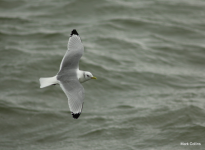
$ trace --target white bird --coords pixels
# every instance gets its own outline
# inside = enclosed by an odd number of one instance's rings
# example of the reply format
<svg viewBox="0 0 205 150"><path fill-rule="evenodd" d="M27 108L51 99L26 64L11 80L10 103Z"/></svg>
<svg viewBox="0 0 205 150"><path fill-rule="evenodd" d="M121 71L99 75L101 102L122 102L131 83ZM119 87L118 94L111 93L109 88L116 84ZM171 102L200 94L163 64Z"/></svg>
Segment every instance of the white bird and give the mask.
<svg viewBox="0 0 205 150"><path fill-rule="evenodd" d="M84 89L82 85L80 84L91 79L98 79L92 75L93 74L87 71L83 71L79 70L79 61L82 56L84 52L84 48L78 33L75 29L71 32L67 47L67 50L61 62L59 71L56 76L47 78L41 78L39 79L40 83L40 88L43 88L52 85L60 84L60 86L66 95L68 99L68 104L72 115L74 119L77 119L80 115L82 111L84 98Z"/></svg>

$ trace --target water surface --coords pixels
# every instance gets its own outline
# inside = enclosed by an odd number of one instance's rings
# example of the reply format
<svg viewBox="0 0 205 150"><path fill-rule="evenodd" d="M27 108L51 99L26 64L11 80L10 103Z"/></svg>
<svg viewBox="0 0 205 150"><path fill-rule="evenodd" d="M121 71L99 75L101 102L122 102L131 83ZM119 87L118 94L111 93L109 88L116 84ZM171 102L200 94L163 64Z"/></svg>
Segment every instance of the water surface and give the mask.
<svg viewBox="0 0 205 150"><path fill-rule="evenodd" d="M146 1L134 0L129 1L123 0L114 1L108 0L97 1L93 0L61 0L57 1L39 0L35 1L19 0L8 1L0 0L0 7L0 104L0 150L65 150L69 149L76 150L106 150L171 150L204 149L205 121L205 71L204 67L205 61L205 14L204 10L205 2L200 0L165 1L165 0ZM74 120L71 115L67 103L67 98L58 85L42 89L39 88L39 78L53 76L58 72L61 60L66 51L68 38L72 29L77 29L85 47L85 52L80 62L80 68L91 72L99 79L95 81L90 81L83 84L86 94L83 112L78 120ZM194 142L201 143L201 146L181 146L180 142Z"/></svg>

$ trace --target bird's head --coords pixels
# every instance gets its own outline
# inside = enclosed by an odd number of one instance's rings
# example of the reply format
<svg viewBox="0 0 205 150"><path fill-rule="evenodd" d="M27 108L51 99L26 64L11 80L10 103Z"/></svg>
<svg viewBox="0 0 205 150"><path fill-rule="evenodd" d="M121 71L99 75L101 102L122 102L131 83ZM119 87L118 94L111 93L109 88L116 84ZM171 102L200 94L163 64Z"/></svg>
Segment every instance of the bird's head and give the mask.
<svg viewBox="0 0 205 150"><path fill-rule="evenodd" d="M98 79L92 75L93 74L87 71L84 72L84 77L86 81L92 79Z"/></svg>

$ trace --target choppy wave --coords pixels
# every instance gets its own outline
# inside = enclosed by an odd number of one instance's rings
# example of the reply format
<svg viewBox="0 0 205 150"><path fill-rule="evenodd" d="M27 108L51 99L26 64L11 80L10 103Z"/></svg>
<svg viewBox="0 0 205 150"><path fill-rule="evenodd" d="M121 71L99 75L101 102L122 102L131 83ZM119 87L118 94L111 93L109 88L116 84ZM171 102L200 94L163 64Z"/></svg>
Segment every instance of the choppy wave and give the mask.
<svg viewBox="0 0 205 150"><path fill-rule="evenodd" d="M194 148L203 149L204 136L203 131L205 126L204 121L204 79L205 47L204 42L205 36L204 29L204 1L172 1L168 2L163 0L151 1L112 1L106 0L98 2L94 0L74 1L61 0L57 2L40 0L35 2L30 2L23 0L14 2L0 1L0 9L0 76L1 90L0 103L0 133L1 137L0 144L2 149L50 149L103 149L161 149L165 150L174 149L184 149L188 148L180 145L180 142L197 142L203 144ZM58 71L61 60L67 48L67 43L71 29L77 29L85 47L85 52L80 62L80 69L92 72L99 80L83 83L86 93L86 97L83 112L78 120L73 120L70 114L66 97L58 85L43 89L39 89L39 77L46 77L55 75Z"/></svg>

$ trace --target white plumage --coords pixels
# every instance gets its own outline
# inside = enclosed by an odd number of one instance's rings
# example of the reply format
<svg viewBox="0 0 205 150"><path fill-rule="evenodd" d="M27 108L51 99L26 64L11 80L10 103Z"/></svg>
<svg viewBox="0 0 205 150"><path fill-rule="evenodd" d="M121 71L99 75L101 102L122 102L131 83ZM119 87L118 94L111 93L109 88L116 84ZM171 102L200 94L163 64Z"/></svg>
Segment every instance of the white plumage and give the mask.
<svg viewBox="0 0 205 150"><path fill-rule="evenodd" d="M39 79L40 83L40 88L43 88L51 85L60 84L60 86L66 95L68 99L68 104L71 112L73 116L73 118L77 119L80 115L82 111L84 99L84 89L82 85L80 84L91 79L97 79L90 72L84 71L79 70L79 61L82 56L84 52L84 48L80 38L76 30L74 29L71 33L71 35L69 39L67 48L68 48L62 60L60 65L60 69L56 76L48 78L41 78Z"/></svg>

